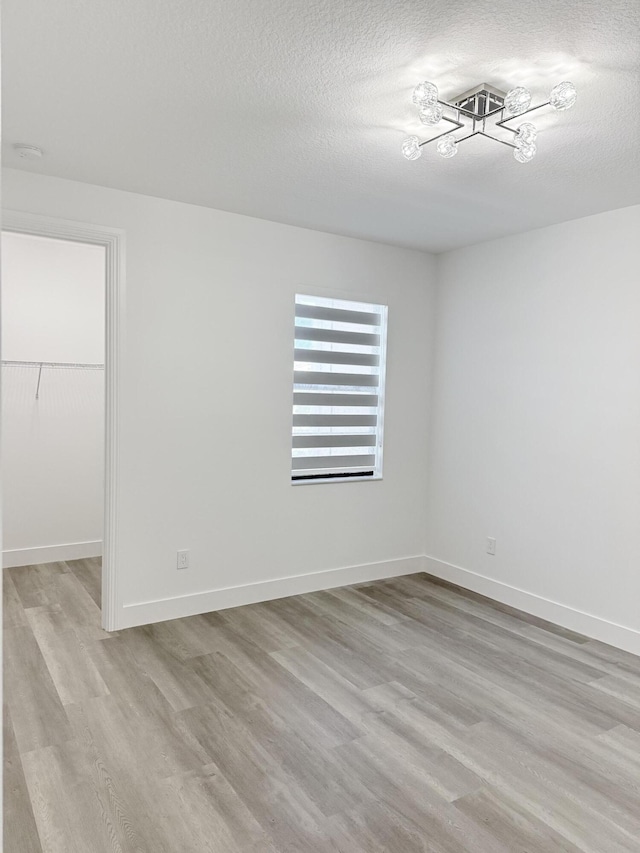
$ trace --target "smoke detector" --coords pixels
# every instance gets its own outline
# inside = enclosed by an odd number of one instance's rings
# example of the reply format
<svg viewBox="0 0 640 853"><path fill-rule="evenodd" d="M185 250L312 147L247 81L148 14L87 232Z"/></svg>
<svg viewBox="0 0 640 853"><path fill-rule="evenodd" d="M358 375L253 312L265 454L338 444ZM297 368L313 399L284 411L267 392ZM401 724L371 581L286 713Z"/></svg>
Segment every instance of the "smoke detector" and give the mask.
<svg viewBox="0 0 640 853"><path fill-rule="evenodd" d="M16 152L22 159L35 160L41 159L43 155L43 151L39 147L20 143L16 143L13 147Z"/></svg>

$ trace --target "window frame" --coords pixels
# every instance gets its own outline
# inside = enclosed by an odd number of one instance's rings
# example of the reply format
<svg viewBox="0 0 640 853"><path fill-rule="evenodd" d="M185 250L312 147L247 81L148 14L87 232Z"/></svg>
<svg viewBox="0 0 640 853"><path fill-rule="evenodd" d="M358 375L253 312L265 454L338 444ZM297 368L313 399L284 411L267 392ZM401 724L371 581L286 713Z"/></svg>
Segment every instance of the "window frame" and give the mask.
<svg viewBox="0 0 640 853"><path fill-rule="evenodd" d="M368 473L312 475L295 479L291 469L289 475L292 486L356 482L354 483L383 481L385 408L386 398L386 380L389 306L378 302L366 296L349 292L326 291L322 288L314 288L314 292L295 290L293 304L293 321L294 337L292 344L295 351L296 308L298 297L313 300L351 303L345 310L375 311L381 315L379 352L379 383L377 387L378 399L376 417L376 444L372 447L375 451L375 463L373 473ZM295 413L295 404L292 403L292 428L290 436L290 453L292 449L293 427L293 417ZM292 396L295 391L295 379L292 386ZM295 356L292 362L295 372ZM354 308L354 303L360 307Z"/></svg>

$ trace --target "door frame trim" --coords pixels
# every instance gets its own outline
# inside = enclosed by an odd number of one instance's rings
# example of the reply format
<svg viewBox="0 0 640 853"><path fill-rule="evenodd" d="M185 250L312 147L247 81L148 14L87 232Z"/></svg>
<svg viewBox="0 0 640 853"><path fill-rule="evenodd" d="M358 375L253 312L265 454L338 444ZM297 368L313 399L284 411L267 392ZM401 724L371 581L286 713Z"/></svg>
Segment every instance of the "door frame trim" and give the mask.
<svg viewBox="0 0 640 853"><path fill-rule="evenodd" d="M11 210L2 210L2 230L102 246L105 250L105 383L104 512L102 578L102 627L107 631L117 630L122 607L119 595L118 519L119 451L121 396L120 383L124 336L125 286L125 232L119 229Z"/></svg>

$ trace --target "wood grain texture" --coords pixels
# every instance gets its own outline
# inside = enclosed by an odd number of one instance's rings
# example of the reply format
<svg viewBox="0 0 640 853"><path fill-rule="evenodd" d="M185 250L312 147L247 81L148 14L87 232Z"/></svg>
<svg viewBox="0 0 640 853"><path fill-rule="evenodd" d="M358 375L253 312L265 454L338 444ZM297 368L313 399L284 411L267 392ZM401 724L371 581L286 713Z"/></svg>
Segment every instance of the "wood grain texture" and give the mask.
<svg viewBox="0 0 640 853"><path fill-rule="evenodd" d="M300 596L107 634L100 627L100 567L97 559L5 570L5 853L199 853L638 853L640 849L640 659L432 578L417 575Z"/></svg>
<svg viewBox="0 0 640 853"><path fill-rule="evenodd" d="M24 771L13 729L12 717L9 708L6 704L3 709L4 776L3 797L4 849L37 853L42 850L36 825L30 796L24 775Z"/></svg>

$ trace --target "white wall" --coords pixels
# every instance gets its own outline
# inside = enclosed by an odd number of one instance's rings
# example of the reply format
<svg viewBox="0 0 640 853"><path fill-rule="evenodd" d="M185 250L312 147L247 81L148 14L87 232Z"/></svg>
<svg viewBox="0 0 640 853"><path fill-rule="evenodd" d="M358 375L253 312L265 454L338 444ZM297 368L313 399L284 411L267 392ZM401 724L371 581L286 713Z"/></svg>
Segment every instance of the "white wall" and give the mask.
<svg viewBox="0 0 640 853"><path fill-rule="evenodd" d="M432 408L427 537L429 568L436 573L504 601L640 653L640 583L640 207L631 207L447 253L438 259L437 330ZM485 554L486 536L497 538L496 556Z"/></svg>
<svg viewBox="0 0 640 853"><path fill-rule="evenodd" d="M103 247L4 231L2 235L2 359L11 360L104 363L105 298L104 293L105 264Z"/></svg>
<svg viewBox="0 0 640 853"><path fill-rule="evenodd" d="M5 207L125 229L127 244L126 348L122 388L119 530L120 625L132 624L417 568L426 547L428 570L532 612L640 653L640 524L640 290L637 281L640 208L624 209L448 253L438 259L437 309L434 305L435 259L423 254L123 192L19 172L5 172ZM390 304L384 481L292 487L289 480L293 299L295 291L341 294ZM174 552L189 547L192 567L177 572ZM437 325L433 390L430 384L434 321ZM486 536L497 537L497 555L485 554Z"/></svg>
<svg viewBox="0 0 640 853"><path fill-rule="evenodd" d="M4 565L15 565L101 553L103 502L103 457L104 379L102 371L42 370L39 399L35 398L38 375L37 369L3 366L3 416ZM104 248L5 232L2 236L2 358L13 361L104 362Z"/></svg>
<svg viewBox="0 0 640 853"><path fill-rule="evenodd" d="M118 549L122 625L206 610L216 606L421 567L424 542L426 444L432 328L433 258L417 252L311 231L208 209L10 170L4 176L4 204L7 208L122 228L126 233L126 352L124 357L120 441ZM389 305L389 320L383 481L295 486L290 485L290 451L294 292L342 294ZM176 550L190 548L191 566L186 572L175 569ZM274 584L268 582L321 572L321 576Z"/></svg>

